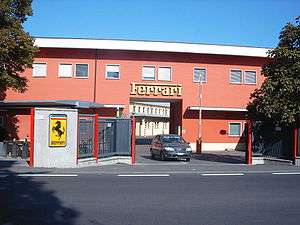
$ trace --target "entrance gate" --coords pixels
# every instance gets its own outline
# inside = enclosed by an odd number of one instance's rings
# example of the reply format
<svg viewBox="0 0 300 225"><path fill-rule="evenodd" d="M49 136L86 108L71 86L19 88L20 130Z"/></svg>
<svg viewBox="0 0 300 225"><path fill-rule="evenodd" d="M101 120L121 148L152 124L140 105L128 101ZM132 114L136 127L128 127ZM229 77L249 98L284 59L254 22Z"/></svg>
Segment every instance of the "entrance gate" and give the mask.
<svg viewBox="0 0 300 225"><path fill-rule="evenodd" d="M81 114L83 115L79 115L78 124L78 159L91 158L104 158L114 156L131 156L131 147L132 135L134 135L132 132L132 119L126 118L100 118L96 115L85 115Z"/></svg>
<svg viewBox="0 0 300 225"><path fill-rule="evenodd" d="M130 145L131 147L131 119L123 119L120 118L116 119L100 119L99 122L99 158L107 157L111 156L130 155L131 150Z"/></svg>

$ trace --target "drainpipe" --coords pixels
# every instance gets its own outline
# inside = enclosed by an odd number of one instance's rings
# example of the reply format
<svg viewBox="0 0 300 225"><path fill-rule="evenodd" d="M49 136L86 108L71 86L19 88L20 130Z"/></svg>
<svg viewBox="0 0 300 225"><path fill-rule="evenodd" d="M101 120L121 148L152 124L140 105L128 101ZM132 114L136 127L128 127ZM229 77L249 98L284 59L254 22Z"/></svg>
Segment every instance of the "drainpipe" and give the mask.
<svg viewBox="0 0 300 225"><path fill-rule="evenodd" d="M95 49L95 60L94 75L94 92L93 101L96 102L96 94L97 88L96 83L97 85L96 81L97 83L97 65L98 53L98 49Z"/></svg>

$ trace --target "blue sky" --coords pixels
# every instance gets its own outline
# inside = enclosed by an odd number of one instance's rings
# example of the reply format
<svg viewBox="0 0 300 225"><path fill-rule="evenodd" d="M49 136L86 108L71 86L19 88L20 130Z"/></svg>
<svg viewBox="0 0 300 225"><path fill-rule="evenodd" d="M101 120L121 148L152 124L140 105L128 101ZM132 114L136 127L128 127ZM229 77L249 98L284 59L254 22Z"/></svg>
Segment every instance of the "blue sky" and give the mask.
<svg viewBox="0 0 300 225"><path fill-rule="evenodd" d="M23 27L34 36L45 37L92 38L166 41L238 45L265 47L275 47L278 42L278 36L281 29L287 22L293 22L295 17L300 15L300 0L294 0L181 0L69 0L33 0L33 16L28 19Z"/></svg>

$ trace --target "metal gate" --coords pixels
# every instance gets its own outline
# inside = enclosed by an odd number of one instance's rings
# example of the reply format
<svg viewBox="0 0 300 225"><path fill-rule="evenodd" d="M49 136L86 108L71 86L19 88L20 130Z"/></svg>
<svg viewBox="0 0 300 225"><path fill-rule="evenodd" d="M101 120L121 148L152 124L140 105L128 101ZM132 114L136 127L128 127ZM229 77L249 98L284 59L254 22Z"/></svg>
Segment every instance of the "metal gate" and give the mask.
<svg viewBox="0 0 300 225"><path fill-rule="evenodd" d="M94 121L95 119L93 115L79 115L78 126L78 157L79 159L93 157L94 147Z"/></svg>
<svg viewBox="0 0 300 225"><path fill-rule="evenodd" d="M100 118L99 121L99 158L102 158L112 156L120 156L124 155L127 156L131 155L131 119L116 118L110 119L104 119Z"/></svg>
<svg viewBox="0 0 300 225"><path fill-rule="evenodd" d="M259 121L255 121L253 124L253 156L258 156L271 157L285 159L292 159L293 153L292 148L293 144L293 132L292 128L286 127L281 127L273 123Z"/></svg>

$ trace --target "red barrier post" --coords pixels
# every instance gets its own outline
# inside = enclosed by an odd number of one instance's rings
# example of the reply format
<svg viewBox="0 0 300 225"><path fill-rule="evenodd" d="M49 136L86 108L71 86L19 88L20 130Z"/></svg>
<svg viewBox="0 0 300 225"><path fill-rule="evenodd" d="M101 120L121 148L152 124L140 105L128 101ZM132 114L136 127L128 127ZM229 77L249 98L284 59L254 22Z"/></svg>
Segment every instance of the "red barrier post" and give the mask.
<svg viewBox="0 0 300 225"><path fill-rule="evenodd" d="M99 121L99 115L97 114L95 114L94 119L94 156L96 159L98 164L99 152L99 124L98 119Z"/></svg>
<svg viewBox="0 0 300 225"><path fill-rule="evenodd" d="M247 150L247 162L245 162L249 165L252 165L252 121L250 120L247 121L248 127L248 135Z"/></svg>
<svg viewBox="0 0 300 225"><path fill-rule="evenodd" d="M136 128L136 120L134 116L132 118L132 128L131 143L131 163L132 165L135 164L135 153L136 155L135 150L135 146L136 136L135 132Z"/></svg>
<svg viewBox="0 0 300 225"><path fill-rule="evenodd" d="M293 158L295 163L298 153L297 155L298 150L298 146L299 142L298 137L298 133L299 121L296 121L295 126L293 132L294 135L293 140Z"/></svg>
<svg viewBox="0 0 300 225"><path fill-rule="evenodd" d="M29 163L30 167L33 167L34 165L34 132L35 116L35 108L30 108L30 156Z"/></svg>

